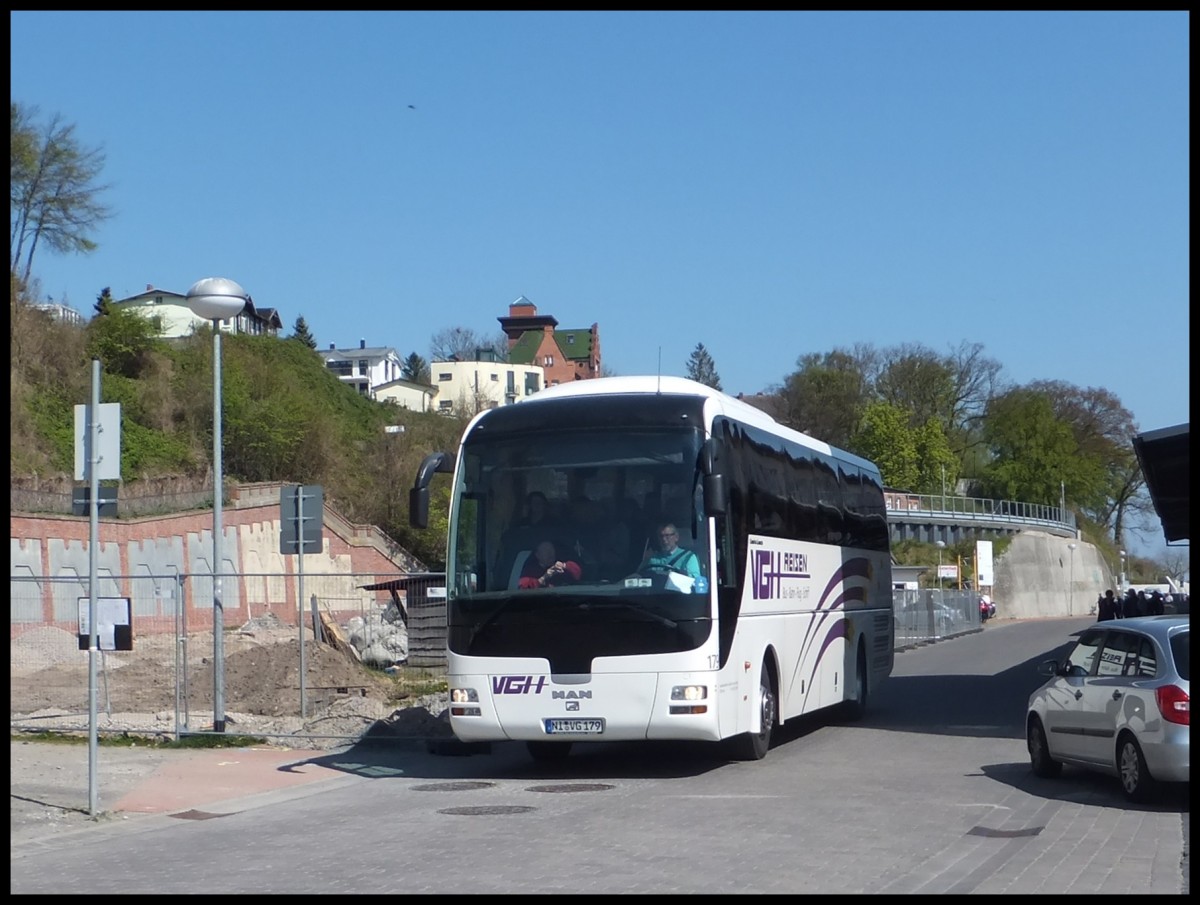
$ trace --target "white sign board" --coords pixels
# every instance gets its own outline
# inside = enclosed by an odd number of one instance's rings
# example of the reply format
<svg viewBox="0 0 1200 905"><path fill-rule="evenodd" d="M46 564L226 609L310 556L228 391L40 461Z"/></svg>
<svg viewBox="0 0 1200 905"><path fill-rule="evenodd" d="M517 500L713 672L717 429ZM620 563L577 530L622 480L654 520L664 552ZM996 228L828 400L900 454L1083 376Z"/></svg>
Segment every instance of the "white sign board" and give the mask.
<svg viewBox="0 0 1200 905"><path fill-rule="evenodd" d="M989 540L978 540L976 544L976 565L977 571L975 588L990 587L994 586L993 543Z"/></svg>
<svg viewBox="0 0 1200 905"><path fill-rule="evenodd" d="M938 566L938 578L941 579L945 578L952 579L957 579L958 575L958 568L956 564L943 564Z"/></svg>
<svg viewBox="0 0 1200 905"><path fill-rule="evenodd" d="M98 481L120 480L120 403L101 403L98 407L97 456L92 456L91 437L87 419L89 405L74 405L75 445L75 480L80 481L90 480L89 461L95 459Z"/></svg>
<svg viewBox="0 0 1200 905"><path fill-rule="evenodd" d="M100 650L132 650L130 599L115 597L98 597L96 601L97 617L97 639ZM87 641L90 637L90 598L78 597L78 613L80 649L87 649Z"/></svg>

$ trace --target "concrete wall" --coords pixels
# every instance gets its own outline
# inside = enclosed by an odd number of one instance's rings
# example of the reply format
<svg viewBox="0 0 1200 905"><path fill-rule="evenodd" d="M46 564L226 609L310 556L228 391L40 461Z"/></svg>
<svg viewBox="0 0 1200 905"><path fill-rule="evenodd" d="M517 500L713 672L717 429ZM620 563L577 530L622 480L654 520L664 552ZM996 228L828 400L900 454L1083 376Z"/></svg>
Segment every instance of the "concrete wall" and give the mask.
<svg viewBox="0 0 1200 905"><path fill-rule="evenodd" d="M212 510L195 510L161 517L99 521L97 569L100 596L129 596L141 632L173 631L178 608L175 576L192 576L185 591L187 624L194 628L213 625L213 598L211 576ZM10 633L15 636L35 623L72 627L78 620L78 599L89 575L90 522L86 517L10 513ZM233 507L223 509L222 574L232 575L221 582L225 625L238 625L267 611L294 623L300 598L299 557L280 553L280 508L277 488L242 494ZM326 595L352 608L374 597L387 598L384 592L361 592L358 585L425 570L425 566L371 526L353 525L325 505L322 552L304 555L304 597Z"/></svg>
<svg viewBox="0 0 1200 905"><path fill-rule="evenodd" d="M992 596L997 606L997 618L1032 618L1052 616L1087 615L1106 588L1116 588L1117 580L1097 549L1084 540L1059 537L1036 531L1024 531L1014 537L1008 549L995 563L995 583ZM1072 542L1077 546L1073 551L1068 547Z"/></svg>

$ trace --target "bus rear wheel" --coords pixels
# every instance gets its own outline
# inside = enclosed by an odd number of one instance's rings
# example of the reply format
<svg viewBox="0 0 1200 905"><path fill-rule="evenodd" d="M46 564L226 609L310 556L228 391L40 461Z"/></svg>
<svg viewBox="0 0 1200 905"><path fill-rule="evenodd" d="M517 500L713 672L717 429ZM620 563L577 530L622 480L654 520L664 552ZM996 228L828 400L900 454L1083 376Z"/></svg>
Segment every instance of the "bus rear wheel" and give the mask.
<svg viewBox="0 0 1200 905"><path fill-rule="evenodd" d="M730 745L732 756L738 760L758 760L764 758L769 749L774 726L777 719L777 698L770 672L764 660L760 675L760 687L758 691L759 727L758 732L747 732L733 738Z"/></svg>

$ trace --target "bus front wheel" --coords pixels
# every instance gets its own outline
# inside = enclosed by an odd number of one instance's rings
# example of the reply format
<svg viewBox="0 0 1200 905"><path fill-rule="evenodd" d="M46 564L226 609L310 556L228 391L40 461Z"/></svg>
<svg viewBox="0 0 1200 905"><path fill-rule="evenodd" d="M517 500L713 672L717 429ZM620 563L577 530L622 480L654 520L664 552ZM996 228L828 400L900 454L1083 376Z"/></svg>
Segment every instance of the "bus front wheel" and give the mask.
<svg viewBox="0 0 1200 905"><path fill-rule="evenodd" d="M758 691L759 729L755 732L747 732L732 738L731 750L734 758L740 760L758 760L764 758L769 749L773 730L777 717L777 699L770 671L764 661L760 675L760 686Z"/></svg>
<svg viewBox="0 0 1200 905"><path fill-rule="evenodd" d="M846 701L843 706L843 712L846 719L852 721L856 721L862 718L866 711L868 696L868 679L866 658L864 648L860 645L858 649L855 675L851 698Z"/></svg>

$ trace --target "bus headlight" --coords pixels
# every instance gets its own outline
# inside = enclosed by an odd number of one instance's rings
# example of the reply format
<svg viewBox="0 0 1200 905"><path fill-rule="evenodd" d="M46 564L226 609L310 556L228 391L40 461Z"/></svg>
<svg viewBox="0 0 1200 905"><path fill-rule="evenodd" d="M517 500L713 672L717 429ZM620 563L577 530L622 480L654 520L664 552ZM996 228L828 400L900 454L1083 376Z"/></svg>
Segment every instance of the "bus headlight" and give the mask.
<svg viewBox="0 0 1200 905"><path fill-rule="evenodd" d="M707 704L694 702L706 701L708 689L706 685L683 685L671 687L671 701L689 702L685 704L672 704L669 709L669 713L673 715L690 714L702 714L707 712Z"/></svg>
<svg viewBox="0 0 1200 905"><path fill-rule="evenodd" d="M451 688L449 693L450 703L450 715L455 716L481 716L481 708L477 706L479 698L475 688L465 687L463 688Z"/></svg>

